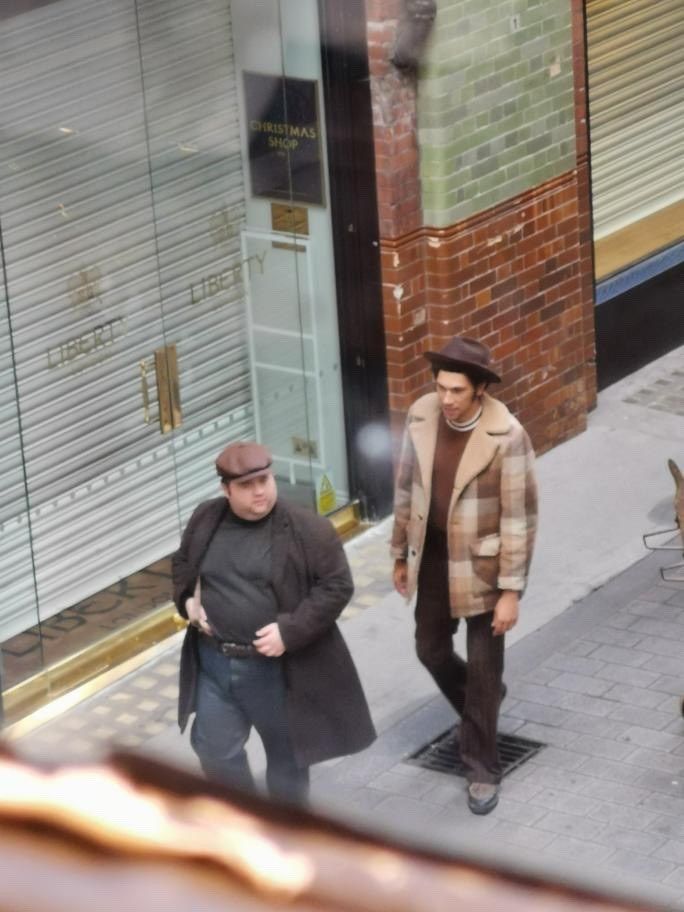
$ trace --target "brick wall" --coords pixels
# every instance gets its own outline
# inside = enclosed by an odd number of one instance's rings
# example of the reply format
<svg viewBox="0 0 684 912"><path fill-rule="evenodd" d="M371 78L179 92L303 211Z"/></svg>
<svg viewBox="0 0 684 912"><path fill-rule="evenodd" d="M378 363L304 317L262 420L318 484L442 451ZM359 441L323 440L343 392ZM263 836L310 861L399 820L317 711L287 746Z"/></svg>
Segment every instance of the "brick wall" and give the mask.
<svg viewBox="0 0 684 912"><path fill-rule="evenodd" d="M497 204L575 167L572 22L570 0L489 0L438 0L436 21L418 80L418 123L421 152L422 198L425 224L444 227Z"/></svg>
<svg viewBox="0 0 684 912"><path fill-rule="evenodd" d="M367 0L368 44L374 126L374 144L376 163L376 177L381 237L393 237L404 234L422 225L422 212L416 108L416 84L413 78L399 72L390 62L401 5L400 0Z"/></svg>
<svg viewBox="0 0 684 912"><path fill-rule="evenodd" d="M501 397L526 426L539 452L585 429L589 391L587 386L585 348L585 311L580 270L580 246L576 176L571 173L447 229L426 228L407 237L383 243L383 271L391 403L395 423L399 424L412 400L431 387L431 374L421 353L428 348L439 348L454 335L470 335L488 344L504 382L496 388L496 395Z"/></svg>
<svg viewBox="0 0 684 912"><path fill-rule="evenodd" d="M408 405L431 386L431 376L421 352L441 345L454 334L470 334L488 343L505 382L495 390L529 429L536 448L541 452L585 429L587 411L595 402L595 386L591 249L584 84L584 57L581 0L572 0L572 57L577 76L574 85L574 114L577 154L575 167L447 226L425 225L419 171L415 79L395 72L389 62L400 6L396 0L368 0L370 54L380 210L383 292L391 413L395 431L399 433Z"/></svg>

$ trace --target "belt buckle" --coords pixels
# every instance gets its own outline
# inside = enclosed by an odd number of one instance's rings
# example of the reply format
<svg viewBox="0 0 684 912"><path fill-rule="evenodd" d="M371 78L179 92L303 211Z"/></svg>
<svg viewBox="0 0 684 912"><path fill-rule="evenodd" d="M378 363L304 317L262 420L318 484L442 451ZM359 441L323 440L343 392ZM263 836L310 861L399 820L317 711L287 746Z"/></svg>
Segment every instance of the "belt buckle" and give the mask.
<svg viewBox="0 0 684 912"><path fill-rule="evenodd" d="M252 649L249 645L223 641L219 646L220 650L224 656L231 657L249 657L252 653Z"/></svg>

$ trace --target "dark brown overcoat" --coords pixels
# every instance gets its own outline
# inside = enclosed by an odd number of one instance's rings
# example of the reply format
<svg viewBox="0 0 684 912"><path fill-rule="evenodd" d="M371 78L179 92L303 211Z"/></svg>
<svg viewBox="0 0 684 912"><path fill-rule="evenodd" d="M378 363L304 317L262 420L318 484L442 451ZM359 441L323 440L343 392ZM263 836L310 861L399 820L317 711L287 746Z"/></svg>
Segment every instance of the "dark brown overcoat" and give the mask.
<svg viewBox="0 0 684 912"><path fill-rule="evenodd" d="M374 740L375 732L365 697L353 661L335 621L353 594L353 582L344 550L329 520L296 506L278 500L272 514L272 584L278 606L278 624L286 650L283 658L286 676L288 720L297 762L303 766L362 750ZM200 566L209 544L228 507L224 496L199 504L188 522L179 549L173 556L174 601L181 615L187 617L185 602L194 592ZM187 631L181 653L179 724L183 731L190 715L194 711L198 670L198 638L203 635L191 625Z"/></svg>

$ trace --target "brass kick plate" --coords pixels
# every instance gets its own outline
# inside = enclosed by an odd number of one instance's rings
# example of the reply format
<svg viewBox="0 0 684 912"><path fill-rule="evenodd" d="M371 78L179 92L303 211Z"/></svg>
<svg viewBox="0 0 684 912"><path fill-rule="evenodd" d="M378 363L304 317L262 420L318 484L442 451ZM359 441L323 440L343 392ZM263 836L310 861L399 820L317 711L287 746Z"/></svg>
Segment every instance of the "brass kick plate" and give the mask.
<svg viewBox="0 0 684 912"><path fill-rule="evenodd" d="M316 441L297 436L293 436L291 439L293 451L295 455L309 457L314 459L318 459L318 446Z"/></svg>
<svg viewBox="0 0 684 912"><path fill-rule="evenodd" d="M284 204L271 203L271 208L272 230L305 236L309 236L308 209L300 206L291 206Z"/></svg>

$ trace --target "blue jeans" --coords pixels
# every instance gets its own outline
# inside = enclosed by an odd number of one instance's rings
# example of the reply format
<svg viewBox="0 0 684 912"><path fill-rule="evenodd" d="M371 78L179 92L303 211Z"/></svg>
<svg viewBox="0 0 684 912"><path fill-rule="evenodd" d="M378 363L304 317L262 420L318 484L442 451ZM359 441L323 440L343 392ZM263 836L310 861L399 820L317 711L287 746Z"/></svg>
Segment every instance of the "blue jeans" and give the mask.
<svg viewBox="0 0 684 912"><path fill-rule="evenodd" d="M256 789L244 747L253 725L263 741L267 762L266 782L272 796L303 802L308 798L309 769L297 765L292 747L286 715L286 691L282 660L275 658L260 657L238 658L224 656L200 638L199 653L200 663L197 692L196 713L191 732L191 744L208 779L250 790Z"/></svg>

